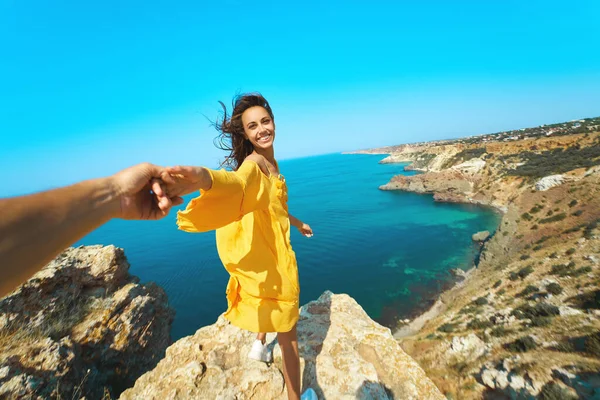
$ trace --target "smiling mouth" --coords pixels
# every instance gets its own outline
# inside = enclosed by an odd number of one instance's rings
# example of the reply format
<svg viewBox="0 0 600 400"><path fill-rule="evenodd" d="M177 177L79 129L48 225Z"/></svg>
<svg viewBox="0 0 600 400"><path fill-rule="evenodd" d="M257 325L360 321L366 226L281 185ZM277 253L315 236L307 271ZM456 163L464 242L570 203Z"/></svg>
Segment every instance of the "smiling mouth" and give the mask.
<svg viewBox="0 0 600 400"><path fill-rule="evenodd" d="M270 134L266 135L257 139L257 142L267 142L271 139L272 135L273 134Z"/></svg>

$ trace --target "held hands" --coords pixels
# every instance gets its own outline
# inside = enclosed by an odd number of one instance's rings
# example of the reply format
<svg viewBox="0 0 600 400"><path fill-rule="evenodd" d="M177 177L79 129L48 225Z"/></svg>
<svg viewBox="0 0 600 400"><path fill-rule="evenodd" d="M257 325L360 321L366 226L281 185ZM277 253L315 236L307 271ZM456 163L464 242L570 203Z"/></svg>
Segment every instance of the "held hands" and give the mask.
<svg viewBox="0 0 600 400"><path fill-rule="evenodd" d="M166 216L172 207L183 203L182 196L201 189L209 189L213 183L207 169L201 167L179 166L166 168L147 163L142 163L123 170L110 177L110 184L120 200L120 208L117 216L123 219L138 220L153 220L160 219Z"/></svg>
<svg viewBox="0 0 600 400"><path fill-rule="evenodd" d="M170 210L172 206L182 204L184 200L177 195L167 195L164 182L160 179L164 174L165 168L148 163L143 163L128 168L117 173L109 178L112 186L119 198L120 206L117 216L123 219L134 220L153 220L160 219L166 216Z"/></svg>

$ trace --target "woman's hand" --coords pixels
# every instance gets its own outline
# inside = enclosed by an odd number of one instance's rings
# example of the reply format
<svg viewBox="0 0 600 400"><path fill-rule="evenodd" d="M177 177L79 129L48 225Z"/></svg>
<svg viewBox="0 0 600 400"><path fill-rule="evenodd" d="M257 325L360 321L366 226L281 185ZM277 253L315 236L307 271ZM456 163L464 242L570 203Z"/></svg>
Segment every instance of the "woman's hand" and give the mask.
<svg viewBox="0 0 600 400"><path fill-rule="evenodd" d="M204 167L186 166L177 166L173 167L167 167L161 177L161 179L164 183L166 193L168 197L181 196L188 194L201 189L208 190L212 187L212 179L209 172Z"/></svg>
<svg viewBox="0 0 600 400"><path fill-rule="evenodd" d="M313 236L313 232L311 227L307 224L306 223L302 223L301 225L297 227L301 234L306 237L309 238Z"/></svg>

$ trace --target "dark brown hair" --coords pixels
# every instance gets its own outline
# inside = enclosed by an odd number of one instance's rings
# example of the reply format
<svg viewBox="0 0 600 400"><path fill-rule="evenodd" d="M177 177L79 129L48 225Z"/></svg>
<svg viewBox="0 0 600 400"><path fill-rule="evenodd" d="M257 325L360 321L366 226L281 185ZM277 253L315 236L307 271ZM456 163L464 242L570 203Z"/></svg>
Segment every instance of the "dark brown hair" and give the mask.
<svg viewBox="0 0 600 400"><path fill-rule="evenodd" d="M221 166L228 167L234 170L238 169L246 157L252 153L254 149L250 141L245 138L243 125L241 119L243 112L252 107L258 106L263 107L274 121L273 113L267 100L259 93L249 93L235 96L232 102L232 114L228 118L227 109L224 103L219 101L223 109L223 114L222 119L218 119L213 125L219 131L219 135L215 139L215 145L219 148L229 152Z"/></svg>

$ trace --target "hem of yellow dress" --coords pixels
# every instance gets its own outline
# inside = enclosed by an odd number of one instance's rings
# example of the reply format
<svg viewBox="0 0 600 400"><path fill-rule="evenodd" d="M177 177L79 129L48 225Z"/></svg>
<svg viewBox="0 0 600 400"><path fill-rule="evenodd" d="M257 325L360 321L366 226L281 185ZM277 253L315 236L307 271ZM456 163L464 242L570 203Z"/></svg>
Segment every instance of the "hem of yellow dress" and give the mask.
<svg viewBox="0 0 600 400"><path fill-rule="evenodd" d="M235 319L231 318L228 312L225 312L224 317L231 323L237 327L254 333L264 332L265 333L283 333L288 332L294 328L297 323L299 319L299 312L295 317L293 321L288 325L290 326L285 325L278 330L272 329L274 330L268 329L262 330L257 328L253 326L246 325Z"/></svg>

